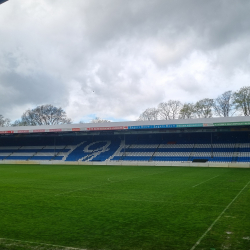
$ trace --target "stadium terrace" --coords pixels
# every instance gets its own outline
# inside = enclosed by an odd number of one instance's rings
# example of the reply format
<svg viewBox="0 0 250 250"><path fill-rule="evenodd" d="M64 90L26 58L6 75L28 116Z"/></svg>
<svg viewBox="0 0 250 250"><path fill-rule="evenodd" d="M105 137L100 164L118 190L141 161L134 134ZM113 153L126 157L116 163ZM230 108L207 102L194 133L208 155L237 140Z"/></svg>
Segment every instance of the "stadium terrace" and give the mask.
<svg viewBox="0 0 250 250"><path fill-rule="evenodd" d="M193 119L153 121L118 122L106 123L91 123L45 126L29 126L0 128L0 157L1 163L24 163L71 164L75 164L134 165L164 165L169 166L174 165L197 166L195 165L210 166L238 166L249 167L250 157L250 117L229 117L223 118L219 118Z"/></svg>

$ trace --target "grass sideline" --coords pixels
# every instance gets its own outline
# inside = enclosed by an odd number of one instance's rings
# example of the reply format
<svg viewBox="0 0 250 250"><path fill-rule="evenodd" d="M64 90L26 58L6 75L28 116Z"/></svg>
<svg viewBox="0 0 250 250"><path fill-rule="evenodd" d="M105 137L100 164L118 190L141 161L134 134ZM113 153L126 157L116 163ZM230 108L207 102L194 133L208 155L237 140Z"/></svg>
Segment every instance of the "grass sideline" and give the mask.
<svg viewBox="0 0 250 250"><path fill-rule="evenodd" d="M250 249L250 169L173 167L131 166L108 166L26 165L0 165L0 250L73 250L74 248L92 250L181 250L222 249L243 250Z"/></svg>

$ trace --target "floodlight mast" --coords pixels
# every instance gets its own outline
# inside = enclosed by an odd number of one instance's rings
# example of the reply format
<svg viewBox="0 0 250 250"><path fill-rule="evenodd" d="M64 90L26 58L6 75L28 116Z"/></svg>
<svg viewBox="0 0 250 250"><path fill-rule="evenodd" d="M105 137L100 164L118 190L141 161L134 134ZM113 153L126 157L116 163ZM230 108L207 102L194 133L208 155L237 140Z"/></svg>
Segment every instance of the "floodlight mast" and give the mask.
<svg viewBox="0 0 250 250"><path fill-rule="evenodd" d="M0 0L0 4L1 4L8 1L9 0Z"/></svg>

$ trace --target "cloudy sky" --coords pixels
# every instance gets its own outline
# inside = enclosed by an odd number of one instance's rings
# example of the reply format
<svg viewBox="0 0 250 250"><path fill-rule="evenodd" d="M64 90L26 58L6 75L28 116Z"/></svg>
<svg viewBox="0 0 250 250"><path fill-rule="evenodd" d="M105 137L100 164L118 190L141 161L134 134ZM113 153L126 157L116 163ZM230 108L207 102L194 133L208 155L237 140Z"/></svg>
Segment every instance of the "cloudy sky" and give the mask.
<svg viewBox="0 0 250 250"><path fill-rule="evenodd" d="M64 108L68 115L74 122L87 121L96 116L115 121L134 120L147 108L156 106L161 102L178 99L182 102L194 102L206 97L214 98L228 90L235 91L250 84L250 0L102 0L10 0L0 6L0 114L13 120L18 119L25 110L44 104L52 104Z"/></svg>

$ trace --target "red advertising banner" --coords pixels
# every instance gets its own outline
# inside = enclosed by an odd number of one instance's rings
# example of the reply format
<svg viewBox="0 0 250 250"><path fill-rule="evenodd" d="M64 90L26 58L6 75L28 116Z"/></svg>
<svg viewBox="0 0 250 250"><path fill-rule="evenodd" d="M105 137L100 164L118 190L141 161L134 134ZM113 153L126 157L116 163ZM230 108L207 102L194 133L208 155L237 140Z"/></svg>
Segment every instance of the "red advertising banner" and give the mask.
<svg viewBox="0 0 250 250"><path fill-rule="evenodd" d="M17 133L29 133L29 130L18 130Z"/></svg>
<svg viewBox="0 0 250 250"><path fill-rule="evenodd" d="M15 132L13 131L0 131L0 134L13 134Z"/></svg>
<svg viewBox="0 0 250 250"><path fill-rule="evenodd" d="M37 129L39 130L33 130L33 133L36 133L45 132L45 129L39 129L41 130Z"/></svg>
<svg viewBox="0 0 250 250"><path fill-rule="evenodd" d="M49 129L49 132L61 132L63 130L61 129Z"/></svg>
<svg viewBox="0 0 250 250"><path fill-rule="evenodd" d="M80 131L80 128L72 128L72 131Z"/></svg>
<svg viewBox="0 0 250 250"><path fill-rule="evenodd" d="M127 128L127 127L120 126L118 127L96 127L88 128L86 129L92 131L101 130L121 130Z"/></svg>
<svg viewBox="0 0 250 250"><path fill-rule="evenodd" d="M14 131L0 131L0 134L10 134L14 133Z"/></svg>

